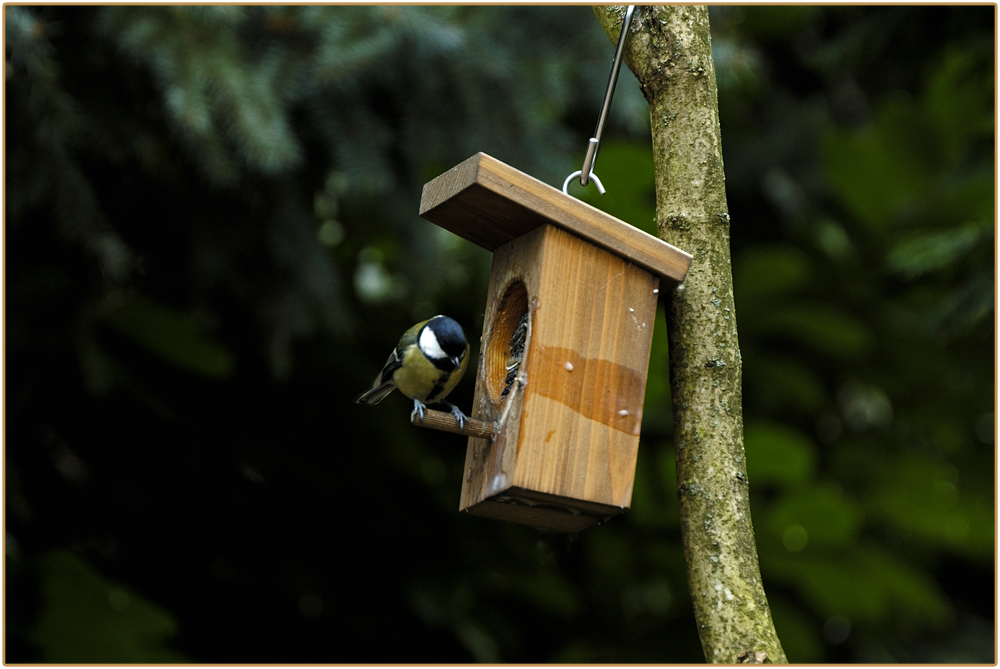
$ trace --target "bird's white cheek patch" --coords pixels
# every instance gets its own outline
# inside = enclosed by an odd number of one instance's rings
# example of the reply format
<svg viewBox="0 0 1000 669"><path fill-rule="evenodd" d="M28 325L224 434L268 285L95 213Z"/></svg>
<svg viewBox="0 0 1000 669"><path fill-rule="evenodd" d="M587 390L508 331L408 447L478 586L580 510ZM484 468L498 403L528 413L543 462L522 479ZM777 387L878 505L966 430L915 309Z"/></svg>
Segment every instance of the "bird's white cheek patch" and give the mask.
<svg viewBox="0 0 1000 669"><path fill-rule="evenodd" d="M418 344L421 350L429 357L437 359L447 358L448 357L441 347L434 333L429 327L425 327L422 331L419 338Z"/></svg>

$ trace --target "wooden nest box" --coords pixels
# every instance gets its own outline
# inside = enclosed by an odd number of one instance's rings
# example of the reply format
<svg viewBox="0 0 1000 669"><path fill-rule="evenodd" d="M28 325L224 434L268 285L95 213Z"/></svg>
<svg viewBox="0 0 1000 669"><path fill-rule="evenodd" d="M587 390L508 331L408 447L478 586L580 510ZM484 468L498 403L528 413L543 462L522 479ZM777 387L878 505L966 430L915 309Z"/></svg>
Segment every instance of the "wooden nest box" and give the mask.
<svg viewBox="0 0 1000 669"><path fill-rule="evenodd" d="M460 511L552 530L576 532L625 511L631 501L658 290L672 288L684 279L692 256L527 175L481 152L424 185L419 213L424 218L494 253L472 417L496 424L494 439L469 437Z"/></svg>

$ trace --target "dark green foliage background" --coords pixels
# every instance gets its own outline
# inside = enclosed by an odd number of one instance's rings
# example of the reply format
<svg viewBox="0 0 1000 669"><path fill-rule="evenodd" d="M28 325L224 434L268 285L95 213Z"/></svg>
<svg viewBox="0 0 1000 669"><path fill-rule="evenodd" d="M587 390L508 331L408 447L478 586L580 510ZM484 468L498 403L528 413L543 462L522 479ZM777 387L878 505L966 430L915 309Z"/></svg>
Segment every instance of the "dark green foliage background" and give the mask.
<svg viewBox="0 0 1000 669"><path fill-rule="evenodd" d="M465 440L413 429L406 400L395 395L373 410L353 405L405 327L441 311L458 319L479 344L490 255L417 217L421 184L479 150L554 184L578 167L603 91L612 49L587 7L23 7L5 6L6 29L6 662L698 662L701 654L686 588L678 527L663 320L657 323L632 511L572 538L456 514ZM713 7L711 11L732 229L736 298L745 373L746 450L761 568L779 634L792 662L992 662L994 658L994 177L994 7ZM652 161L645 103L626 71L597 169L610 194L579 194L638 227L653 231ZM452 397L470 407L471 378Z"/></svg>

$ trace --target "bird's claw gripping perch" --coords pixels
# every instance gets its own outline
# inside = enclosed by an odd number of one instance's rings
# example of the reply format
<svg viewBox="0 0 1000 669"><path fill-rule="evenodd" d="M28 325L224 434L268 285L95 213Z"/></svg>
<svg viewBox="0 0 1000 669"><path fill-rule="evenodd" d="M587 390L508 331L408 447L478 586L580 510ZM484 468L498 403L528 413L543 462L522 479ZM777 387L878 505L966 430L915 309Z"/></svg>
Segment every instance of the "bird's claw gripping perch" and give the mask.
<svg viewBox="0 0 1000 669"><path fill-rule="evenodd" d="M463 429L466 423L468 423L469 419L457 406L449 402L442 402L446 404L451 407L451 413L455 418L459 426L459 429Z"/></svg>
<svg viewBox="0 0 1000 669"><path fill-rule="evenodd" d="M425 417L426 406L418 400L414 398L414 407L413 411L411 415L411 421L413 415L417 415L422 422Z"/></svg>
<svg viewBox="0 0 1000 669"><path fill-rule="evenodd" d="M495 421L485 421L467 416L453 404L446 402L440 404L446 404L451 408L450 412L432 410L421 403L419 408L424 410L423 415L415 403L410 422L417 426L475 438L492 440L496 437L497 427Z"/></svg>

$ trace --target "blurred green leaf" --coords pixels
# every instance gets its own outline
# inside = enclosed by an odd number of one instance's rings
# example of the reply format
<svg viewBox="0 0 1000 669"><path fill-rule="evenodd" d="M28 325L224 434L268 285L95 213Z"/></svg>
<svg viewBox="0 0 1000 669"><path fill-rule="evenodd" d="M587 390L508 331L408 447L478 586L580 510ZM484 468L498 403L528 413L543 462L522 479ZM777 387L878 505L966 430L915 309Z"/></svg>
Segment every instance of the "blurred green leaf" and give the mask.
<svg viewBox="0 0 1000 669"><path fill-rule="evenodd" d="M769 556L767 578L793 584L822 616L842 615L853 621L870 624L893 615L902 623L939 625L947 620L952 612L940 588L927 576L885 552L859 547L849 552L836 555L810 555L803 553L790 557Z"/></svg>
<svg viewBox="0 0 1000 669"><path fill-rule="evenodd" d="M766 313L758 315L753 325L762 332L775 336L794 339L817 351L844 360L857 358L869 350L873 342L870 330L862 321L834 307L815 303L778 307Z"/></svg>
<svg viewBox="0 0 1000 669"><path fill-rule="evenodd" d="M130 298L107 316L107 322L119 332L170 364L209 377L220 378L230 375L234 364L233 356L228 350L205 335L193 314L161 305L143 297L135 296Z"/></svg>
<svg viewBox="0 0 1000 669"><path fill-rule="evenodd" d="M760 399L762 405L783 409L787 407L812 415L816 413L828 398L819 374L803 362L784 356L757 354L752 360L744 358L745 368L745 383L752 383L754 387L753 393Z"/></svg>
<svg viewBox="0 0 1000 669"><path fill-rule="evenodd" d="M862 221L873 227L883 227L893 222L898 214L924 195L932 180L926 161L928 156L921 151L921 139L927 138L927 132L908 98L897 98L883 102L872 125L857 131L831 128L827 130L822 143L826 169L831 184L844 203Z"/></svg>
<svg viewBox="0 0 1000 669"><path fill-rule="evenodd" d="M810 439L796 430L780 424L756 421L746 424L744 434L748 476L751 484L766 483L790 485L807 481L813 476L816 462L815 448Z"/></svg>
<svg viewBox="0 0 1000 669"><path fill-rule="evenodd" d="M950 179L940 197L927 203L926 218L937 225L943 225L954 228L964 224L978 227L985 237L994 233L995 205L995 176L992 169L980 169L969 172L961 171L959 178Z"/></svg>
<svg viewBox="0 0 1000 669"><path fill-rule="evenodd" d="M752 11L743 11L740 16L742 27L747 33L767 38L776 39L792 34L799 34L804 28L817 14L818 7L806 5L798 6L772 6L763 5L753 7Z"/></svg>
<svg viewBox="0 0 1000 669"><path fill-rule="evenodd" d="M898 459L891 473L881 472L882 483L872 493L873 511L917 540L958 548L964 552L986 558L992 555L994 540L993 506L991 499L971 498L963 494L957 470L953 466L940 464L924 456L909 454Z"/></svg>
<svg viewBox="0 0 1000 669"><path fill-rule="evenodd" d="M493 636L484 626L470 619L464 619L457 622L454 628L456 636L460 642L470 653L477 663L499 663L501 659L498 645Z"/></svg>
<svg viewBox="0 0 1000 669"><path fill-rule="evenodd" d="M861 506L845 495L837 484L822 484L786 493L774 502L766 514L766 522L772 533L783 537L789 528L795 526L804 528L809 542L817 542L832 545L844 545L854 541L865 516Z"/></svg>
<svg viewBox="0 0 1000 669"><path fill-rule="evenodd" d="M787 294L807 286L813 274L808 257L799 249L788 245L771 244L754 246L738 256L734 264L734 290L738 311L744 300L757 300L777 294Z"/></svg>
<svg viewBox="0 0 1000 669"><path fill-rule="evenodd" d="M871 550L862 552L863 566L874 578L882 583L892 600L894 610L901 618L929 622L935 626L945 622L952 612L947 600L939 585L925 573L906 564L884 551Z"/></svg>
<svg viewBox="0 0 1000 669"><path fill-rule="evenodd" d="M939 56L936 67L930 75L924 94L924 110L940 136L950 162L955 162L961 157L970 136L992 134L994 127L993 103L994 79L987 68L981 67L970 52L953 50Z"/></svg>
<svg viewBox="0 0 1000 669"><path fill-rule="evenodd" d="M994 298L995 277L992 268L980 267L975 270L969 278L948 294L927 314L931 327L937 330L956 332L984 322L995 309Z"/></svg>
<svg viewBox="0 0 1000 669"><path fill-rule="evenodd" d="M820 633L815 624L805 612L786 601L785 597L777 596L769 596L768 601L776 631L790 663L817 663L823 661L823 648Z"/></svg>
<svg viewBox="0 0 1000 669"><path fill-rule="evenodd" d="M106 579L79 557L65 550L56 550L43 557L40 562L42 574L42 607L33 639L40 647L45 662L58 664L73 663L111 664L116 663L185 663L189 659L165 645L177 633L177 626L172 616L162 608L150 602L127 586Z"/></svg>
<svg viewBox="0 0 1000 669"><path fill-rule="evenodd" d="M979 229L972 225L956 229L919 233L911 235L899 242L890 250L886 261L889 269L909 280L927 273L947 267L959 261L983 236Z"/></svg>
<svg viewBox="0 0 1000 669"><path fill-rule="evenodd" d="M855 559L827 560L809 560L804 557L794 562L785 563L782 568L787 578L796 584L808 602L823 616L838 614L868 622L875 621L888 615L890 604L889 594L884 585L868 570L862 569Z"/></svg>

